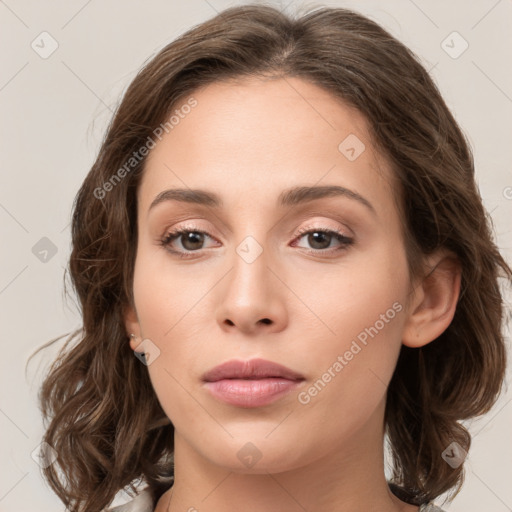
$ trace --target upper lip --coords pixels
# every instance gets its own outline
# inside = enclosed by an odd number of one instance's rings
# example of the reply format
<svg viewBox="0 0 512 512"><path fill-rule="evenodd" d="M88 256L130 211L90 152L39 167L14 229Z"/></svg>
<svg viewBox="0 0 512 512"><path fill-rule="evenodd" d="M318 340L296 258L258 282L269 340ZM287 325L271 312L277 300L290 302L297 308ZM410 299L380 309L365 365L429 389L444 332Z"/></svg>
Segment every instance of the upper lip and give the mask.
<svg viewBox="0 0 512 512"><path fill-rule="evenodd" d="M302 380L305 378L298 373L282 365L263 359L252 359L247 361L239 360L231 360L213 368L203 375L203 380L207 382L213 382L224 379L258 379L274 377L285 378L291 380Z"/></svg>

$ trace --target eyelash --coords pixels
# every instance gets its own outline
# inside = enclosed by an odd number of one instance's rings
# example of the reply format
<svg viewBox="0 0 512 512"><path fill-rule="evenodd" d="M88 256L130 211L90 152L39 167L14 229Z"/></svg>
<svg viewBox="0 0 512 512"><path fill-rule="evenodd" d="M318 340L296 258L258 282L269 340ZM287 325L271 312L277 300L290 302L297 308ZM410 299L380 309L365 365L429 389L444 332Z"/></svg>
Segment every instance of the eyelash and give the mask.
<svg viewBox="0 0 512 512"><path fill-rule="evenodd" d="M346 236L341 231L324 228L301 228L293 240L302 238L304 235L318 232L333 235L335 239L339 241L341 245L340 247L333 249L305 249L307 253L319 256L319 253L330 253L345 250L354 243L353 239ZM193 226L189 226L166 233L164 236L158 243L165 248L165 249L183 259L192 258L194 253L200 252L200 250L195 251L191 251L184 253L170 248L170 243L185 233L198 233L206 235L212 238L208 233Z"/></svg>

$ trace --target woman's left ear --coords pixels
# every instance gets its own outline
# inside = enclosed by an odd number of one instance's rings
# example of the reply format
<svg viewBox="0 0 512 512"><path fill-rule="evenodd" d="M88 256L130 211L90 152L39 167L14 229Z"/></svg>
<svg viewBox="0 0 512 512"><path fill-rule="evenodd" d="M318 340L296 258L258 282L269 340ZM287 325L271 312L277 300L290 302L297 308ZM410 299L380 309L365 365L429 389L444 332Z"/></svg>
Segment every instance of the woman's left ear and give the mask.
<svg viewBox="0 0 512 512"><path fill-rule="evenodd" d="M460 292L461 276L461 265L455 254L446 250L440 250L427 259L427 270L425 276L416 281L412 299L408 311L408 315L402 335L402 343L409 347L417 348L426 345L441 335L451 323L455 313Z"/></svg>

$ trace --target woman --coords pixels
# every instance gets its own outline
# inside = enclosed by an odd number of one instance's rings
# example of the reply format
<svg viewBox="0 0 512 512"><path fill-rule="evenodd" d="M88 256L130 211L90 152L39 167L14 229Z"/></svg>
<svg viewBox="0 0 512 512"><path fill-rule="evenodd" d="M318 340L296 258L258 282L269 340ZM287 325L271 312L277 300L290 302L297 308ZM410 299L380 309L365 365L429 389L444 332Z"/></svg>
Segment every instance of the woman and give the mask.
<svg viewBox="0 0 512 512"><path fill-rule="evenodd" d="M147 63L130 85L112 121L98 155L77 196L74 208L70 270L83 312L83 329L69 337L80 341L62 354L42 385L41 406L48 424L44 439L60 456L43 474L70 511L104 510L120 490L141 481L148 487L129 504L108 510L298 511L302 510L434 512L438 495L459 490L471 437L460 421L488 412L498 397L504 377L503 304L498 277L512 278L512 272L496 247L474 177L474 166L468 144L429 76L410 51L374 22L347 9L318 8L295 20L268 6L233 7L182 35ZM385 478L384 442L390 443L391 477ZM59 481L57 464L65 476Z"/></svg>

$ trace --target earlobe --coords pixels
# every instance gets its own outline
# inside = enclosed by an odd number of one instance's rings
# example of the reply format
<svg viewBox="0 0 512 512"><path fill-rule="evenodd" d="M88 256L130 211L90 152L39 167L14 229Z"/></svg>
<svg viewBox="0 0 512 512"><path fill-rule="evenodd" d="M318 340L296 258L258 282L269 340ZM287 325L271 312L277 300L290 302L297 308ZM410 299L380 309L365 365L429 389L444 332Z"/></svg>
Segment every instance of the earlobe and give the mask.
<svg viewBox="0 0 512 512"><path fill-rule="evenodd" d="M127 335L130 339L130 347L134 352L140 342L139 337L140 328L138 318L135 309L131 306L126 306L123 312L124 323ZM131 336L131 334L135 334L135 337Z"/></svg>
<svg viewBox="0 0 512 512"><path fill-rule="evenodd" d="M426 345L438 337L447 329L454 317L460 292L461 274L460 264L456 256L451 252L443 251L429 258L428 267L430 269L417 285L402 336L403 345L416 348Z"/></svg>

